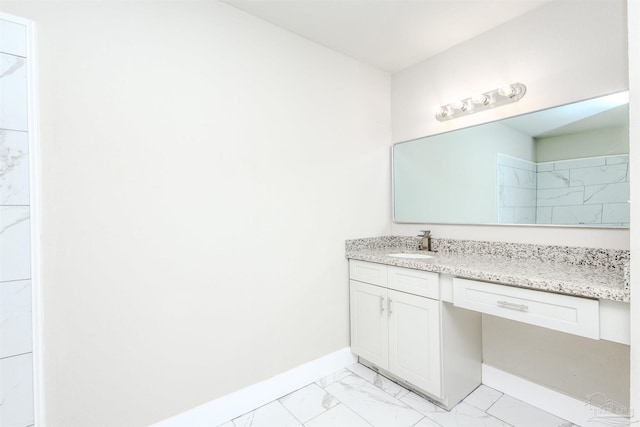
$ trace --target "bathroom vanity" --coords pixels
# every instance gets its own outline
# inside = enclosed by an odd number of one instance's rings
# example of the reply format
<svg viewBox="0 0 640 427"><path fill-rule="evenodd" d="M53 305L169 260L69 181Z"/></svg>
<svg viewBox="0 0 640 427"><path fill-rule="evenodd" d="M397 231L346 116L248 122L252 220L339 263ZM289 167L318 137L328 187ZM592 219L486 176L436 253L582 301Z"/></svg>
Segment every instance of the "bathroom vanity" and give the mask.
<svg viewBox="0 0 640 427"><path fill-rule="evenodd" d="M347 257L349 261L351 347L362 363L437 402L447 408L453 407L482 382L482 314L487 314L596 340L600 339L629 344L629 289L624 275L629 252L556 247L541 249L532 245L519 245L489 244L480 249L477 242L438 242L442 252L429 253L430 259L413 258L411 254L425 254L417 250L417 239L389 237L373 239L361 239L347 242ZM404 257L389 255L402 252Z"/></svg>
<svg viewBox="0 0 640 427"><path fill-rule="evenodd" d="M416 391L426 394L448 408L453 407L481 383L481 319L479 314L471 311L457 309L451 304L440 300L440 274L355 260L350 260L350 308L351 344L352 352L360 357L362 362Z"/></svg>

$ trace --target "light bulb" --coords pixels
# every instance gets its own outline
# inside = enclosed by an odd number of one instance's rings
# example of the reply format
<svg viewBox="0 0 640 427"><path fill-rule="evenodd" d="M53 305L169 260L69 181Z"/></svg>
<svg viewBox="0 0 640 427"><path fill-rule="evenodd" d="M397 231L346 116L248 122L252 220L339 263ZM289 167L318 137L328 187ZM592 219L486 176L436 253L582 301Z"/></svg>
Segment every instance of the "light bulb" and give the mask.
<svg viewBox="0 0 640 427"><path fill-rule="evenodd" d="M436 115L441 118L445 118L449 116L451 113L451 111L449 107L447 106L442 106L444 107L440 107L437 112Z"/></svg>
<svg viewBox="0 0 640 427"><path fill-rule="evenodd" d="M459 100L458 101L454 101L451 105L453 109L459 110L464 112L465 111L468 109L468 106L466 102Z"/></svg>
<svg viewBox="0 0 640 427"><path fill-rule="evenodd" d="M487 105L491 102L490 101L489 97L483 94L477 94L472 97L471 100L474 104Z"/></svg>
<svg viewBox="0 0 640 427"><path fill-rule="evenodd" d="M506 97L510 98L516 95L517 91L516 90L513 86L509 85L503 85L505 86L501 86L498 90L498 93L503 96Z"/></svg>

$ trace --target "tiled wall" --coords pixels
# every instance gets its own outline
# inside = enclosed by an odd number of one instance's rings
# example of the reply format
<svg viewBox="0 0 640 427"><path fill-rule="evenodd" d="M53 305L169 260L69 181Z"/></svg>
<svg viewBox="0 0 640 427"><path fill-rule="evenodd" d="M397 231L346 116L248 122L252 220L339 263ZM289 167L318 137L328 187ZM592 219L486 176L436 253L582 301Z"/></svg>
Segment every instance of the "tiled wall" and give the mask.
<svg viewBox="0 0 640 427"><path fill-rule="evenodd" d="M29 145L27 106L26 26L0 19L0 403L0 426L30 426L34 423L33 408L32 343L30 237Z"/></svg>
<svg viewBox="0 0 640 427"><path fill-rule="evenodd" d="M616 226L629 226L629 155L620 155L541 163L537 166L537 224L586 224Z"/></svg>
<svg viewBox="0 0 640 427"><path fill-rule="evenodd" d="M606 156L541 163L534 163L500 154L498 154L498 183L499 223L524 223L578 225L629 226L629 155Z"/></svg>
<svg viewBox="0 0 640 427"><path fill-rule="evenodd" d="M536 189L536 163L520 159L502 154L498 154L498 212L499 218L498 223L509 224L536 224L536 219L537 198Z"/></svg>

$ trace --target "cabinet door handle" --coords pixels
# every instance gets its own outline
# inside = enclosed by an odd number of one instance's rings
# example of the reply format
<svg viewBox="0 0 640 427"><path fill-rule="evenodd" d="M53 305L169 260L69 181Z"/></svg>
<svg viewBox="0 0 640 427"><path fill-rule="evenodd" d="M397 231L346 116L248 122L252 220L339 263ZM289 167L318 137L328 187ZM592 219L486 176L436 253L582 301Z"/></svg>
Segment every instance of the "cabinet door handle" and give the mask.
<svg viewBox="0 0 640 427"><path fill-rule="evenodd" d="M392 305L392 299L390 298L388 298L388 314L391 315L392 313L392 308L391 303Z"/></svg>
<svg viewBox="0 0 640 427"><path fill-rule="evenodd" d="M497 306L505 308L524 312L528 311L528 306L523 304L518 304L507 301L497 301Z"/></svg>
<svg viewBox="0 0 640 427"><path fill-rule="evenodd" d="M384 297L382 296L380 296L380 312L383 313L384 313Z"/></svg>

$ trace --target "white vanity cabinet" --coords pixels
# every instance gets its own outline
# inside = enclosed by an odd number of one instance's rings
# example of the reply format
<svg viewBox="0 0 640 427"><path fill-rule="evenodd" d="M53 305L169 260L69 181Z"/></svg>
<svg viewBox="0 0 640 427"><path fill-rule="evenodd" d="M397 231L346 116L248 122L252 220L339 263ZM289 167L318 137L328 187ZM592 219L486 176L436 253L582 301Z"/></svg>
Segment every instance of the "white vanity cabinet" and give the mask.
<svg viewBox="0 0 640 427"><path fill-rule="evenodd" d="M479 314L466 310L462 310L440 300L439 274L354 260L350 260L350 319L352 352L360 357L360 361L404 385L427 396L449 408L455 405L481 383L481 320Z"/></svg>
<svg viewBox="0 0 640 427"><path fill-rule="evenodd" d="M600 339L599 300L539 291L459 278L454 278L453 296L454 304L459 307L538 326L560 331L593 339Z"/></svg>

